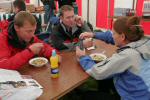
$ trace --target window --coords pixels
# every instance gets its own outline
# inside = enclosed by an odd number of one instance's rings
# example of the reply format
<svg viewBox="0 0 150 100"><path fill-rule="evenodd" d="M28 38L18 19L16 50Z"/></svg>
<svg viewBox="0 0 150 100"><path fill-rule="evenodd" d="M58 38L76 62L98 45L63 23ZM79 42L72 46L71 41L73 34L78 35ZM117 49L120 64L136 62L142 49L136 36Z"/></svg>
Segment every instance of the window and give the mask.
<svg viewBox="0 0 150 100"><path fill-rule="evenodd" d="M150 16L150 0L144 0L143 7L143 16Z"/></svg>
<svg viewBox="0 0 150 100"><path fill-rule="evenodd" d="M135 14L135 12L137 0L114 0L114 16L130 16Z"/></svg>

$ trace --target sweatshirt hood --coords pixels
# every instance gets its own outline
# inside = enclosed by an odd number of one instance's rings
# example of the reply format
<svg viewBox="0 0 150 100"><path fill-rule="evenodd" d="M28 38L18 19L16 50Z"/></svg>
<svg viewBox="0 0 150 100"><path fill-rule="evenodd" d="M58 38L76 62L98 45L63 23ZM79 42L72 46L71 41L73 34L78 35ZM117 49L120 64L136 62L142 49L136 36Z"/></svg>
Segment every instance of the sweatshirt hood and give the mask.
<svg viewBox="0 0 150 100"><path fill-rule="evenodd" d="M146 60L150 59L150 37L146 36L143 37L143 38L135 42L130 43L126 46L128 46L134 49L138 52L139 52L142 58Z"/></svg>
<svg viewBox="0 0 150 100"><path fill-rule="evenodd" d="M24 41L20 41L15 30L14 26L14 22L13 21L9 24L8 29L8 41L10 45L16 48L24 49L26 46L26 42Z"/></svg>

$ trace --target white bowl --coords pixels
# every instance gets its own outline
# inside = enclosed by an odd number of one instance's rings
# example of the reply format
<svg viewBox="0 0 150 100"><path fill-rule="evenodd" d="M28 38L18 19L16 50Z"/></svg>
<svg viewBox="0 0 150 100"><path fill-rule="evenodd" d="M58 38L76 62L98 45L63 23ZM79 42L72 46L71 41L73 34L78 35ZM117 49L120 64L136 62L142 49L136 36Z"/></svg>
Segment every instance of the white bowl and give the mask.
<svg viewBox="0 0 150 100"><path fill-rule="evenodd" d="M105 55L101 53L93 53L89 55L95 62L99 62L107 59L106 55Z"/></svg>
<svg viewBox="0 0 150 100"><path fill-rule="evenodd" d="M37 57L29 60L29 64L34 66L37 67L41 67L47 64L48 62L49 61L45 58L43 57Z"/></svg>

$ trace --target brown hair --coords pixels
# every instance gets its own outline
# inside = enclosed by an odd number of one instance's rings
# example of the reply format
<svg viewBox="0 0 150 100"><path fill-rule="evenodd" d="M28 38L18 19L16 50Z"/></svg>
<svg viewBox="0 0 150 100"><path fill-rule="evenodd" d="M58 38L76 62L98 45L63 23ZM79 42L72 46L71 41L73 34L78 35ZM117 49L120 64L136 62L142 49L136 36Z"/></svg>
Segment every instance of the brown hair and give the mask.
<svg viewBox="0 0 150 100"><path fill-rule="evenodd" d="M68 5L64 5L60 8L59 12L59 16L63 16L63 13L67 11L74 11L74 8L72 6Z"/></svg>
<svg viewBox="0 0 150 100"><path fill-rule="evenodd" d="M13 5L14 7L19 9L19 11L26 11L26 7L25 2L24 0L15 0L13 3Z"/></svg>
<svg viewBox="0 0 150 100"><path fill-rule="evenodd" d="M129 17L121 17L117 19L114 23L113 27L115 31L119 34L123 34L121 33L125 34L127 40L131 42L136 41L140 39L144 36L144 32L140 24L140 18L136 16L132 16L132 17L127 18Z"/></svg>
<svg viewBox="0 0 150 100"><path fill-rule="evenodd" d="M17 13L14 20L14 24L18 26L18 27L22 27L23 26L25 21L27 21L32 25L36 25L37 21L36 23L36 20L32 14L28 12L24 11L21 11Z"/></svg>

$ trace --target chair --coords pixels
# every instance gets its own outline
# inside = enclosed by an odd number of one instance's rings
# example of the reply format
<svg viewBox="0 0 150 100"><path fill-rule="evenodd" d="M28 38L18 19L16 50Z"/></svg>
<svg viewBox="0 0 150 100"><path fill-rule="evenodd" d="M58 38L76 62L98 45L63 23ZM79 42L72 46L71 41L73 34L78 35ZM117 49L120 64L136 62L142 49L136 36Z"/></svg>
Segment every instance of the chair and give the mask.
<svg viewBox="0 0 150 100"><path fill-rule="evenodd" d="M49 41L50 32L41 32L40 34L36 34L36 35L39 39L44 41L44 42L48 43Z"/></svg>
<svg viewBox="0 0 150 100"><path fill-rule="evenodd" d="M60 23L60 18L56 16L52 17L51 17L47 25L46 30L47 32L51 32L53 27L58 24Z"/></svg>

